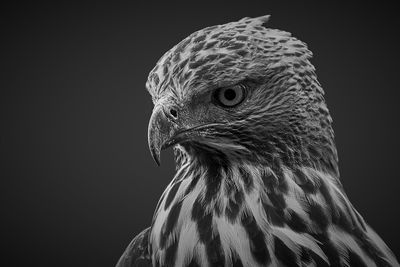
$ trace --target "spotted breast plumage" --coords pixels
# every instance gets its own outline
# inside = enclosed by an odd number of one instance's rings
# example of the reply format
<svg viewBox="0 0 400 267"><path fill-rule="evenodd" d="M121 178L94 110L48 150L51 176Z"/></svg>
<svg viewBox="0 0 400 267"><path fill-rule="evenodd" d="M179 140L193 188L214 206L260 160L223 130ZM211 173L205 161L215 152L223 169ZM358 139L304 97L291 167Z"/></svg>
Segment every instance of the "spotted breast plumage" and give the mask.
<svg viewBox="0 0 400 267"><path fill-rule="evenodd" d="M339 179L338 159L331 119L324 97L324 92L316 76L314 66L310 63L311 53L305 44L284 31L267 28L268 15L205 28L190 35L166 53L150 73L146 86L152 97L154 108L149 125L148 135L150 151L158 164L161 150L170 147L174 149L177 172L159 201L150 227L134 238L116 266L366 266L400 266L391 251L354 208L345 193Z"/></svg>

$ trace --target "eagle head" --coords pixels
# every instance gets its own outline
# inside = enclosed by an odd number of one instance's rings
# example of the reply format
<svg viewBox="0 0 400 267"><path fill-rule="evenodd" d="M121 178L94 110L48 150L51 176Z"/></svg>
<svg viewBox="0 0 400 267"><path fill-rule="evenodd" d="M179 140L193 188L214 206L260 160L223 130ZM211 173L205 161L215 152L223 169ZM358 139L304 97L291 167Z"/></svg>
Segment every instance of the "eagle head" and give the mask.
<svg viewBox="0 0 400 267"><path fill-rule="evenodd" d="M235 22L205 28L190 35L164 54L150 73L146 85L154 104L154 109L149 123L148 134L149 147L155 161L159 164L161 150L175 145L179 149L195 157L201 156L212 160L236 160L256 162L261 164L277 162L290 166L294 164L316 165L337 172L337 155L333 138L332 121L323 96L324 93L315 74L315 69L309 61L312 55L305 44L287 32L264 27L270 16L263 16L256 18L245 18Z"/></svg>

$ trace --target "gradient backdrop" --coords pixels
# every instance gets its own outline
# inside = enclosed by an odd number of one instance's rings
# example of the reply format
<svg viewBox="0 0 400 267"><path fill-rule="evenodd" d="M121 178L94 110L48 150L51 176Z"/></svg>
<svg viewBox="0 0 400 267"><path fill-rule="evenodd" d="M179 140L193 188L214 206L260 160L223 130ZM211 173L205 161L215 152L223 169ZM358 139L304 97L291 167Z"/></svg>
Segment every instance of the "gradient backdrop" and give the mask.
<svg viewBox="0 0 400 267"><path fill-rule="evenodd" d="M153 107L144 85L148 73L163 53L192 32L207 26L228 22L247 16L272 15L269 26L289 31L307 43L313 52L315 65L334 119L342 178L347 194L355 206L398 256L400 251L399 184L399 80L398 17L390 12L395 7L380 5L349 6L344 4L331 6L314 3L275 2L263 0L219 3L203 1L161 4L148 1L148 5L131 3L119 4L22 4L1 6L1 30L0 87L1 129L0 134L1 174L0 187L2 260L12 264L6 266L113 266L133 236L149 225L158 199L174 173L172 151L163 152L162 167L155 166L147 147L147 123Z"/></svg>

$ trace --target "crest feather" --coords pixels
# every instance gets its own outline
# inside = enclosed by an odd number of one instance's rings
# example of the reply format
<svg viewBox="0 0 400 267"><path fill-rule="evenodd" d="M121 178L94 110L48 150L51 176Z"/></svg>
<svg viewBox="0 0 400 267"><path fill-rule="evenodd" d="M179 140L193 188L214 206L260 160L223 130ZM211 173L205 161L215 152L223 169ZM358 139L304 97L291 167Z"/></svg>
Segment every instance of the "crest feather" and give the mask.
<svg viewBox="0 0 400 267"><path fill-rule="evenodd" d="M266 26L263 24L266 24L269 20L271 16L269 15L265 15L263 16L253 18L247 17L246 17L240 20L239 22L249 22L249 25L254 26Z"/></svg>

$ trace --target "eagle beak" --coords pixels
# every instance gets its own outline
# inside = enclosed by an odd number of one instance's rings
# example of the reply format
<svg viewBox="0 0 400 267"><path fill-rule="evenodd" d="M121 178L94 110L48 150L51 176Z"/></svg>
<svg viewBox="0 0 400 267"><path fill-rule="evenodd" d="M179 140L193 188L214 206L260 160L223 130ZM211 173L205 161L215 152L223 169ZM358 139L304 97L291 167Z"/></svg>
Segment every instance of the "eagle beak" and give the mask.
<svg viewBox="0 0 400 267"><path fill-rule="evenodd" d="M148 131L148 142L150 151L153 158L157 164L160 165L160 154L162 150L172 145L171 141L177 131L177 124L173 121L177 118L175 118L169 114L167 115L162 105L159 104L154 107L152 115L149 122Z"/></svg>

